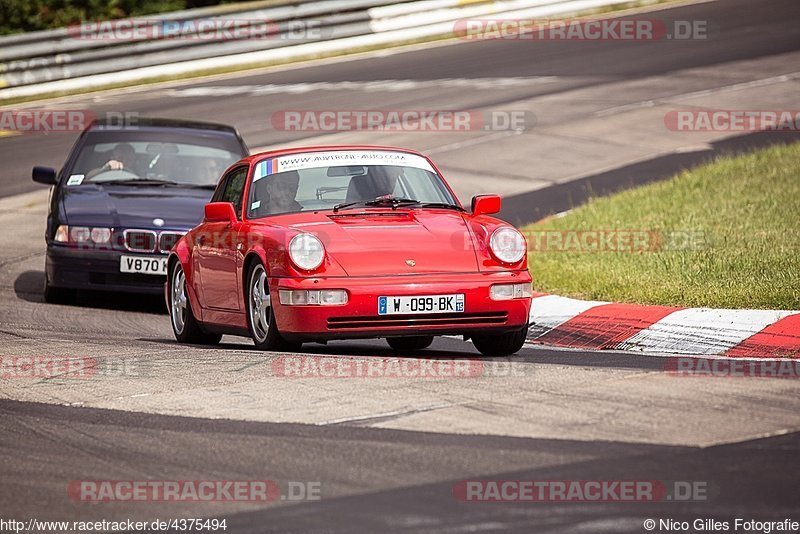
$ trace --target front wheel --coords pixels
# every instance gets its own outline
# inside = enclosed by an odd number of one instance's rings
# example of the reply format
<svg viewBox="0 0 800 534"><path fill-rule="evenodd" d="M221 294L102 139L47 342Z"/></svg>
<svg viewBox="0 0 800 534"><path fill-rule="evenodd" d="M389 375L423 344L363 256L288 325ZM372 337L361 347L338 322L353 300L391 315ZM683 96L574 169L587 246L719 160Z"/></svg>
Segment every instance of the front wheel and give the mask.
<svg viewBox="0 0 800 534"><path fill-rule="evenodd" d="M73 289L51 286L45 275L45 277L43 293L44 301L51 304L71 304L75 303L77 291Z"/></svg>
<svg viewBox="0 0 800 534"><path fill-rule="evenodd" d="M249 271L246 297L247 305L247 318L248 328L255 345L259 350L292 352L300 349L302 344L290 342L283 338L279 332L272 307L266 272L262 264L256 262Z"/></svg>
<svg viewBox="0 0 800 534"><path fill-rule="evenodd" d="M169 281L169 312L174 335L180 343L209 345L218 344L222 336L218 334L211 334L204 332L193 314L186 290L186 277L180 261L176 261L171 270Z"/></svg>
<svg viewBox="0 0 800 534"><path fill-rule="evenodd" d="M393 337L387 338L387 341L390 346L397 351L404 352L408 352L422 350L430 346L434 340L434 336L409 336L405 337Z"/></svg>
<svg viewBox="0 0 800 534"><path fill-rule="evenodd" d="M527 326L519 330L502 334L472 335L472 341L477 350L485 356L506 356L511 355L519 351L523 346L527 336L528 330Z"/></svg>

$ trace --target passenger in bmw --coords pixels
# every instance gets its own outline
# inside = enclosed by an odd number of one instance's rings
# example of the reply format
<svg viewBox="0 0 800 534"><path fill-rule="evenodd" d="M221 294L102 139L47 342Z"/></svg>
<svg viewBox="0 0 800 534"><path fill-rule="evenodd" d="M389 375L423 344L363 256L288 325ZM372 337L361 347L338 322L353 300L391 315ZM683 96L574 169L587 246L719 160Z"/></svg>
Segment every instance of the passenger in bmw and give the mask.
<svg viewBox="0 0 800 534"><path fill-rule="evenodd" d="M219 179L222 173L216 160L212 158L209 158L202 160L198 174L201 178L201 183L216 183Z"/></svg>

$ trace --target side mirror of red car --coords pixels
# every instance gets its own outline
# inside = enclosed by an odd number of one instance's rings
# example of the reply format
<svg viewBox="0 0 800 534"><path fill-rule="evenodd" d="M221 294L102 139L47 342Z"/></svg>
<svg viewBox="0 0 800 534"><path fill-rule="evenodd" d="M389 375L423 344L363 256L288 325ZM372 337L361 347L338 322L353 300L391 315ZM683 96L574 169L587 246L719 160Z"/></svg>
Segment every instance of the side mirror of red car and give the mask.
<svg viewBox="0 0 800 534"><path fill-rule="evenodd" d="M473 197L471 204L471 210L473 215L492 214L498 213L501 209L501 197L498 195L478 195Z"/></svg>
<svg viewBox="0 0 800 534"><path fill-rule="evenodd" d="M205 222L228 222L233 223L237 220L233 204L229 202L213 202L205 205Z"/></svg>

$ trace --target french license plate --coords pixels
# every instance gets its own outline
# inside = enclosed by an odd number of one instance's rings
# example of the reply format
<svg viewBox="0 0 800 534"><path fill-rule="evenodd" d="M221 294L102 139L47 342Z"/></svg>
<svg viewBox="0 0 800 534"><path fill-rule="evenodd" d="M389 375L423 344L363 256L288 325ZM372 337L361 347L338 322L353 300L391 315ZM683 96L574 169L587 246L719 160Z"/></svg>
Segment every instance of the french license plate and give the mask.
<svg viewBox="0 0 800 534"><path fill-rule="evenodd" d="M167 256L141 256L123 255L120 259L120 272L125 273L160 275L166 275L167 271Z"/></svg>
<svg viewBox="0 0 800 534"><path fill-rule="evenodd" d="M452 294L448 295L401 296L378 296L378 315L426 314L445 313L459 313L464 312L464 302L465 298L464 294Z"/></svg>

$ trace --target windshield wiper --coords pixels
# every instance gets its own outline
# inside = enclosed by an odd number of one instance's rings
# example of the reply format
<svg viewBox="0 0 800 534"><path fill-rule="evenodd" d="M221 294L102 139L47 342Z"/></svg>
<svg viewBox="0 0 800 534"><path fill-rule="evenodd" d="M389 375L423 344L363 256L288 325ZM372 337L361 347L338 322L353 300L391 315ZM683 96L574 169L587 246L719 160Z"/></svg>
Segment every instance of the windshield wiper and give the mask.
<svg viewBox="0 0 800 534"><path fill-rule="evenodd" d="M459 211L466 211L465 209L459 206L454 204L434 202L428 202L424 203L420 203L420 206L424 208L434 208L453 209Z"/></svg>
<svg viewBox="0 0 800 534"><path fill-rule="evenodd" d="M105 185L108 184L131 185L181 185L176 182L167 180L140 178L127 178L129 179L109 180L103 180L91 181L88 183L101 184Z"/></svg>
<svg viewBox="0 0 800 534"><path fill-rule="evenodd" d="M212 190L216 188L216 184L197 184L186 182L179 182L168 180L145 178L110 180L91 181L87 183L101 184L105 185L109 184L155 186L163 186L187 188L195 188L208 189Z"/></svg>
<svg viewBox="0 0 800 534"><path fill-rule="evenodd" d="M187 188L197 188L202 189L215 190L217 186L216 184L198 184L186 182L169 182L164 184L176 187Z"/></svg>
<svg viewBox="0 0 800 534"><path fill-rule="evenodd" d="M388 205L395 209L400 206L410 206L417 205L423 208L434 208L453 209L459 211L465 211L463 208L454 204L434 202L424 202L413 199L398 197L380 197L375 199L366 201L360 201L336 205L333 209L334 213L347 208L357 206L367 206L371 207L376 206Z"/></svg>
<svg viewBox="0 0 800 534"><path fill-rule="evenodd" d="M358 206L372 207L385 206L390 206L393 210L402 205L408 205L421 204L418 200L399 197L383 196L371 200L346 203L339 204L333 207L333 212L335 213L342 209Z"/></svg>

